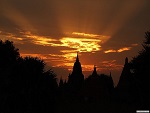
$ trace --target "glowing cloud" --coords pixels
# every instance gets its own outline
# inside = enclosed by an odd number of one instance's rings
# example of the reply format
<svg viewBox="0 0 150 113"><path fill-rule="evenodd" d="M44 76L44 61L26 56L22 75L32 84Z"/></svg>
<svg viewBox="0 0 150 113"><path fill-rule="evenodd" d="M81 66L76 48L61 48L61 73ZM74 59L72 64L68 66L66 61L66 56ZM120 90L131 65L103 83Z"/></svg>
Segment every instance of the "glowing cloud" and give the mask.
<svg viewBox="0 0 150 113"><path fill-rule="evenodd" d="M14 35L14 34L1 31L0 32L0 36L1 40L5 41L6 40L10 40L16 43L16 44L20 43L18 44L23 44L22 40L24 39L22 38Z"/></svg>
<svg viewBox="0 0 150 113"><path fill-rule="evenodd" d="M102 40L102 36L98 35L91 34L77 33L76 32L72 34L78 34L82 36L82 35L89 36L87 37L83 37L75 38L74 36L70 37L63 37L59 39L55 39L48 37L40 36L31 34L30 32L26 32L24 33L23 33L25 37L29 38L30 39L31 39L34 44L47 46L60 47L66 47L71 48L77 51L82 52L90 52L97 51L101 50L101 46L100 45L104 40L104 39ZM103 38L105 37L105 41L106 40L110 38L110 37L104 36L103 37ZM101 37L96 37L99 36ZM63 50L62 52L64 52ZM67 50L66 51L67 53Z"/></svg>
<svg viewBox="0 0 150 113"><path fill-rule="evenodd" d="M95 34L91 34L76 32L71 32L73 33L69 33L65 34L69 37L64 37L60 39L61 44L62 42L61 46L68 47L72 49L70 50L64 50L60 51L65 55L65 58L71 61L72 59L76 57L76 52L93 52L91 53L98 51L102 50L101 49L101 43L103 43L107 41L110 37L111 36L106 36Z"/></svg>
<svg viewBox="0 0 150 113"><path fill-rule="evenodd" d="M76 32L71 33L74 35L84 36L89 37L98 37L102 35L93 34L89 34Z"/></svg>
<svg viewBox="0 0 150 113"><path fill-rule="evenodd" d="M117 51L117 52L121 52L126 51L131 49L131 47L125 47L123 48L122 48L118 50Z"/></svg>
<svg viewBox="0 0 150 113"><path fill-rule="evenodd" d="M62 46L63 46L75 49L78 51L83 52L88 52L101 50L100 49L101 46L98 44L102 41L100 40L92 39L78 38L65 37L60 40L62 42Z"/></svg>
<svg viewBox="0 0 150 113"><path fill-rule="evenodd" d="M112 50L114 49L104 51L104 53L114 53L118 52L119 53L125 51L131 50L131 47L124 47L122 48L121 48L117 50Z"/></svg>
<svg viewBox="0 0 150 113"><path fill-rule="evenodd" d="M76 57L76 53L68 53L64 54L65 59L71 61L73 61L74 57Z"/></svg>
<svg viewBox="0 0 150 113"><path fill-rule="evenodd" d="M58 39L47 36L40 36L32 33L28 31L20 31L19 34L20 37L18 37L12 34L10 34L6 35L14 40L25 43L27 39L27 41L34 44L39 45L50 47L59 47L59 52L54 54L55 53L47 54L37 54L21 53L22 58L23 57L28 56L35 57L39 57L47 62L49 62L56 67L67 67L68 70L72 70L73 63L77 53L78 52L82 53L87 52L93 53L94 52L99 51L102 49L101 44L103 43L111 37L109 36L105 36L94 34L90 34L74 32L69 34L65 36L61 35L63 36L59 38ZM92 71L93 69L93 65L86 65L84 64L82 65L83 71Z"/></svg>
<svg viewBox="0 0 150 113"><path fill-rule="evenodd" d="M62 49L60 49L61 55L62 53L66 61L70 60L68 61L74 60L72 59L76 57L76 53L79 52L93 52L100 51L101 49L101 44L110 38L110 36L105 36L94 34L79 33L77 32L69 33L67 38L62 36L62 38L56 39L46 36L41 36L35 35L30 32L20 32L23 36L30 40L30 42L31 42L37 45L49 46L56 47L62 47ZM67 49L63 50L63 48L64 47ZM78 37L74 37L77 36L78 34Z"/></svg>
<svg viewBox="0 0 150 113"><path fill-rule="evenodd" d="M32 40L33 43L38 45L51 46L59 46L59 44L54 43L58 40L48 37L40 36L31 34L31 32L24 32L26 33L20 32L24 34L24 36Z"/></svg>
<svg viewBox="0 0 150 113"><path fill-rule="evenodd" d="M111 50L113 49L104 51L104 53L108 53L117 52L116 50Z"/></svg>

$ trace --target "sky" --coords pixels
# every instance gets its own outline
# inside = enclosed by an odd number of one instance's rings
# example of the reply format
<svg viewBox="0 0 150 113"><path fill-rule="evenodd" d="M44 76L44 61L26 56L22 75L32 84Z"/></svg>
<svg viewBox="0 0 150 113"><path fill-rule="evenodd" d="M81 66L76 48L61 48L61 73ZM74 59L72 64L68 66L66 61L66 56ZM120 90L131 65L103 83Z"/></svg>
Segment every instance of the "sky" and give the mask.
<svg viewBox="0 0 150 113"><path fill-rule="evenodd" d="M128 57L130 62L134 56L138 55L138 51L142 49L141 43L143 42L144 38L144 33L150 30L150 6L150 0L0 0L0 39L5 40L9 40L13 41L15 46L18 48L20 53L22 57L28 56L39 57L45 61L47 65L45 66L48 68L52 68L57 75L58 78L62 77L63 79L67 79L68 75L72 72L72 68L78 51L79 58L85 78L92 73L94 65L96 65L98 74L104 73L109 75L111 71L115 85L117 84L124 64L125 57Z"/></svg>

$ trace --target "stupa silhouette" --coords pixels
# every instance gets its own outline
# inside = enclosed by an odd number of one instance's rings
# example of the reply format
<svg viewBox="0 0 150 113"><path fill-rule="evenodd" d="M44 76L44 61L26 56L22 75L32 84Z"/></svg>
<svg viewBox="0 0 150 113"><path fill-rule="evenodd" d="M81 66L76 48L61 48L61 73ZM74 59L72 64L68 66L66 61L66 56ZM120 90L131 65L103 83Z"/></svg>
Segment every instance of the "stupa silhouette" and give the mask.
<svg viewBox="0 0 150 113"><path fill-rule="evenodd" d="M74 87L74 89L79 89L82 85L84 81L84 76L82 72L82 69L81 64L79 60L78 53L77 54L76 60L74 64L72 73L68 76L68 84Z"/></svg>

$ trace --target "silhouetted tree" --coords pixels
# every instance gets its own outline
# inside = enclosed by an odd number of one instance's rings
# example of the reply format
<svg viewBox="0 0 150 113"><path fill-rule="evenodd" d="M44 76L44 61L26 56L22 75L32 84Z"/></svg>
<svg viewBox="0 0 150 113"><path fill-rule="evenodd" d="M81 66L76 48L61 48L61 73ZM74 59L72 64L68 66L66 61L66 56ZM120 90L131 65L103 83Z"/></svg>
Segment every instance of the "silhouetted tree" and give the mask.
<svg viewBox="0 0 150 113"><path fill-rule="evenodd" d="M56 97L57 93L57 88L56 75L52 70L44 71L45 65L44 61L39 58L35 57L26 57L24 58L20 57L18 49L16 49L12 42L7 40L8 41L2 42L4 41L0 41L0 112L9 113L16 112L21 113L25 112L32 113L43 112L45 113L54 112L55 108Z"/></svg>
<svg viewBox="0 0 150 113"><path fill-rule="evenodd" d="M12 95L11 96L12 92L13 78L14 78L13 74L15 69L17 60L20 56L18 50L13 44L13 42L7 40L3 42L4 41L0 40L0 109L1 107L0 112L6 111L9 112L10 105L9 102Z"/></svg>
<svg viewBox="0 0 150 113"><path fill-rule="evenodd" d="M42 83L43 85L43 87L41 87L41 91L40 94L41 92L41 97L39 98L42 98L42 102L39 103L44 107L41 108L43 108L42 111L43 112L48 113L57 111L56 110L56 105L57 107L56 102L58 94L57 95L58 91L57 90L58 88L56 75L51 69L43 73L44 77L43 75L44 78Z"/></svg>
<svg viewBox="0 0 150 113"><path fill-rule="evenodd" d="M45 65L44 61L36 57L26 57L24 58L20 58L18 61L18 69L20 69L16 72L17 74L16 83L17 91L16 91L18 96L16 98L18 101L17 106L19 110L20 107L23 113L23 111L30 112L43 112L45 113L50 112L54 112L55 104L55 98L57 91L57 87L56 76L54 72L52 70L44 71L44 67Z"/></svg>
<svg viewBox="0 0 150 113"><path fill-rule="evenodd" d="M20 49L14 48L16 47L12 44L14 43L12 42L8 40L7 39L4 43L1 39L0 41L0 63L1 61L0 66L1 68L5 66L11 65L12 63L16 62L16 60L20 57L19 50Z"/></svg>
<svg viewBox="0 0 150 113"><path fill-rule="evenodd" d="M133 60L129 63L131 64L131 68L135 77L136 83L137 86L141 96L141 100L143 104L142 107L145 108L149 108L150 106L150 95L149 91L150 85L150 67L149 69L150 65L150 33L149 31L145 33L145 40L142 45L143 47L143 48L139 53L137 56L133 57Z"/></svg>

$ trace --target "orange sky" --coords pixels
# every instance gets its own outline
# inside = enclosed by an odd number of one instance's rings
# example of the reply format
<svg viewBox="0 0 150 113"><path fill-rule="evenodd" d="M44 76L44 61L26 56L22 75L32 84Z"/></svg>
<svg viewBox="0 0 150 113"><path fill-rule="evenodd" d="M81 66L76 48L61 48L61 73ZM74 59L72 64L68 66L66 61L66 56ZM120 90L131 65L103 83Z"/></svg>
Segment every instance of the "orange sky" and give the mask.
<svg viewBox="0 0 150 113"><path fill-rule="evenodd" d="M141 44L144 37L144 32L150 29L150 14L149 16L150 8L149 6L150 2L149 0L117 0L113 1L107 0L71 0L35 0L37 1L31 0L30 1L24 0L0 0L0 39L4 40L8 39L15 42L14 43L19 50L20 50L21 56L37 56L43 59L47 64L47 68L51 67L59 77L67 78L68 74L71 72L76 55L77 52L79 52L79 58L82 65L83 73L86 77L91 74L93 69L93 65L96 65L99 74L102 73L109 74L111 70L115 85L116 85L120 76L122 68L124 64L124 60L126 56L131 60L133 56L137 55L139 50L141 49Z"/></svg>

